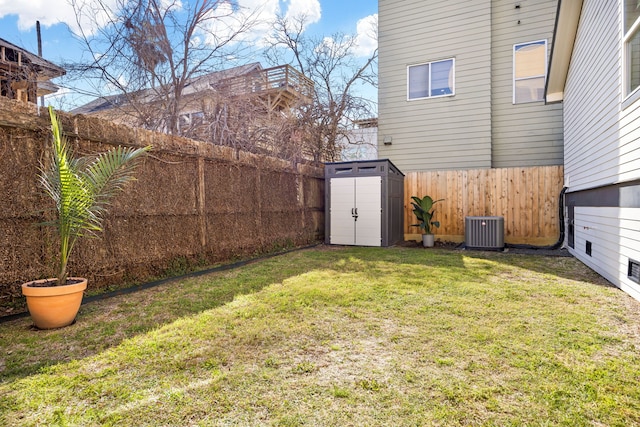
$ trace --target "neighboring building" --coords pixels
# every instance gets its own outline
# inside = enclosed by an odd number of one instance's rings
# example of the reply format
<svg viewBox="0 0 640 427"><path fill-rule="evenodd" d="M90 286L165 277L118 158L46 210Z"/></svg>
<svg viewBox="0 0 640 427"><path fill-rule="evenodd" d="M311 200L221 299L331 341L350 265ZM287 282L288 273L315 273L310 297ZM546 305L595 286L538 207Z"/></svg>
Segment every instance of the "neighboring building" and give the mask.
<svg viewBox="0 0 640 427"><path fill-rule="evenodd" d="M546 93L547 102L562 102L564 106L564 162L568 227L568 245L571 253L621 289L640 301L640 11L637 0L560 0L558 15Z"/></svg>
<svg viewBox="0 0 640 427"><path fill-rule="evenodd" d="M348 132L348 136L343 137L341 143L341 161L368 160L374 160L378 158L377 153L377 137L378 123L377 118L358 120L354 123L357 127Z"/></svg>
<svg viewBox="0 0 640 427"><path fill-rule="evenodd" d="M544 90L548 52L552 39L557 0L520 0L513 1L491 0L464 1L406 0L379 0L379 116L378 153L380 158L388 158L404 172L427 170L490 168L560 165L563 161L562 105L544 105Z"/></svg>
<svg viewBox="0 0 640 427"><path fill-rule="evenodd" d="M229 100L245 100L256 101L265 115L288 110L302 103L312 102L313 82L289 65L263 69L260 63L253 63L196 77L185 83L179 108L180 119L178 123L182 136L198 137L198 128L205 123L207 117L215 114L222 103L227 104ZM74 114L93 115L119 123L134 126L141 126L162 131L165 125L162 112L166 109L165 105L171 96L171 88L151 88L131 93L101 97L70 112ZM147 123L141 123L141 118L148 119Z"/></svg>
<svg viewBox="0 0 640 427"><path fill-rule="evenodd" d="M32 103L37 103L37 98L57 91L58 87L49 80L65 75L64 69L5 40L0 38L0 95L6 97Z"/></svg>

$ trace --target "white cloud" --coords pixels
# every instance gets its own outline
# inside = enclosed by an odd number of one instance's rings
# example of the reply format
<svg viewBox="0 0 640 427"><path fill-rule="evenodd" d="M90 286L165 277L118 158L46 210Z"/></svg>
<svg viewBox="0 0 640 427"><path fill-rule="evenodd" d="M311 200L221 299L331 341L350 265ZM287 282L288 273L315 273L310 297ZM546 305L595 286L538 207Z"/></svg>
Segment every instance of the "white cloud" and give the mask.
<svg viewBox="0 0 640 427"><path fill-rule="evenodd" d="M378 16L377 14L373 14L361 19L357 23L356 47L353 52L357 56L370 56L378 46L377 36Z"/></svg>
<svg viewBox="0 0 640 427"><path fill-rule="evenodd" d="M0 16L11 15L18 15L18 27L20 31L25 31L35 26L38 19L42 25L49 26L62 22L69 23L75 20L75 15L71 6L66 0L34 0L27 2L11 1L10 0L0 1Z"/></svg>
<svg viewBox="0 0 640 427"><path fill-rule="evenodd" d="M211 19L208 20L201 26L204 33L204 42L211 45L217 45L219 40L224 42L228 40L232 37L237 41L254 42L259 38L262 33L268 29L269 21L278 12L278 0L269 0L265 1L255 0L239 0L240 9L234 11L231 3L225 2L221 2L218 6L211 14ZM247 25L251 25L250 31L244 27Z"/></svg>
<svg viewBox="0 0 640 427"><path fill-rule="evenodd" d="M320 0L238 0L239 10L232 10L230 3L222 1L214 13L220 18L212 21L206 25L208 36L199 35L194 38L193 43L214 43L213 34L223 40L240 29L243 21L253 20L252 28L241 35L237 40L252 43L258 46L264 42L272 29L272 24L277 15L282 15L287 19L295 19L304 16L307 25L319 22L322 15ZM79 32L76 11L69 0L32 0L26 1L0 0L0 17L8 15L18 15L18 30L25 31L34 27L38 19L44 27L61 23L65 24L75 33ZM99 27L107 23L117 4L117 0L100 0L107 7L99 8L96 0L72 0L79 7L82 27L87 35L95 34ZM377 45L375 38L370 37L372 21L377 23L377 15L372 15L357 22L358 44L357 54L364 56L371 52ZM182 3L178 1L176 7L182 7ZM163 0L164 4L170 0Z"/></svg>
<svg viewBox="0 0 640 427"><path fill-rule="evenodd" d="M68 25L74 32L78 32L78 27L76 15L74 8L69 0L40 0L20 1L0 0L0 17L8 15L18 15L18 29L21 31L26 31L34 27L37 20L44 26L50 26L61 23ZM97 29L94 25L90 25L90 21L93 21L99 25L104 25L107 21L109 11L97 9L90 0L77 0L76 2L82 10L81 18L81 22L86 32L91 34ZM105 0L104 3L109 7L114 7L117 0Z"/></svg>
<svg viewBox="0 0 640 427"><path fill-rule="evenodd" d="M378 46L377 39L377 13L361 19L357 22L357 33L354 35L345 35L339 42L330 36L325 36L321 43L315 49L324 49L332 51L339 51L349 48L349 53L357 57L367 57L371 56Z"/></svg>
<svg viewBox="0 0 640 427"><path fill-rule="evenodd" d="M237 0L240 8L234 11L229 3L225 2L221 3L212 15L218 18L208 22L203 28L207 34L204 42L211 44L216 44L216 40L227 40L233 35L235 40L253 44L257 46L263 45L273 28L273 23L278 15L282 15L287 19L293 19L304 15L307 25L320 21L321 15L321 9L319 0ZM251 22L251 28L246 31L241 30L244 23Z"/></svg>
<svg viewBox="0 0 640 427"><path fill-rule="evenodd" d="M321 17L321 7L318 0L290 0L285 16L286 19L294 19L304 17L307 25L315 23L319 21Z"/></svg>
<svg viewBox="0 0 640 427"><path fill-rule="evenodd" d="M122 93L122 88L126 88L128 84L128 80L124 76L120 75L117 79L117 84L110 82L103 82L102 86L99 91L102 94L117 94Z"/></svg>
<svg viewBox="0 0 640 427"><path fill-rule="evenodd" d="M271 24L278 14L282 14L287 18L293 18L304 15L308 24L317 23L321 17L321 8L319 0L238 0L240 10L232 11L229 3L221 2L216 11L215 16L224 16L208 26L208 30L215 30L221 37L238 31L242 22L248 19L255 21L252 29L241 36L243 41L258 42L266 37L271 29ZM77 34L79 30L75 11L70 0L32 0L26 1L0 0L0 17L8 15L18 15L18 27L20 31L25 31L34 27L37 20L44 26L51 26L60 23L68 25ZM106 7L102 9L96 6L97 2L93 0L74 0L80 11L82 29L89 35L94 34L100 26L105 25L116 6L118 0L101 0ZM177 7L182 7L181 2L177 1ZM163 0L164 4L169 0Z"/></svg>

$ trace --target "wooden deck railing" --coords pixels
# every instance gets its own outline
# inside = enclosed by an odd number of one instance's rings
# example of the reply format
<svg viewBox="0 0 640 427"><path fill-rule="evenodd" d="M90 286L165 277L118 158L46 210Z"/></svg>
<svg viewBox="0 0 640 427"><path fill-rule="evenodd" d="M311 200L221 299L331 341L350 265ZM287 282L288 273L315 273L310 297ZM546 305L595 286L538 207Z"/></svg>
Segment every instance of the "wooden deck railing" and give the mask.
<svg viewBox="0 0 640 427"><path fill-rule="evenodd" d="M304 102L310 102L313 96L313 81L294 68L288 65L283 65L262 70L242 76L234 77L221 81L218 86L222 88L226 93L232 96L237 96L253 94L270 94L276 92L288 92L297 97Z"/></svg>

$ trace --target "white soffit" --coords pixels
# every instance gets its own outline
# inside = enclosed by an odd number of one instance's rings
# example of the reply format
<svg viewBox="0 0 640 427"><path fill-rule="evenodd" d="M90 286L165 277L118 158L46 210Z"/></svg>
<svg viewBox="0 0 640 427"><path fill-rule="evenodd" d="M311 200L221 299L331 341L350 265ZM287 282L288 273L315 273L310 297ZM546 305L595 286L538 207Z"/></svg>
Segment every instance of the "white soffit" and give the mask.
<svg viewBox="0 0 640 427"><path fill-rule="evenodd" d="M559 0L554 33L553 43L546 87L546 94L545 98L547 103L560 102L564 99L564 89L581 13L583 0Z"/></svg>

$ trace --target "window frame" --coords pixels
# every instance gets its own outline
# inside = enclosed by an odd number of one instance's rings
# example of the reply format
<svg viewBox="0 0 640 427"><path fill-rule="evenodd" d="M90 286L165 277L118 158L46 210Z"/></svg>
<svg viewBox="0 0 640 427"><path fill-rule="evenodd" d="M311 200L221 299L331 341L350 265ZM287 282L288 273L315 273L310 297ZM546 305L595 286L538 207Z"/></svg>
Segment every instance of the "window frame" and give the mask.
<svg viewBox="0 0 640 427"><path fill-rule="evenodd" d="M539 100L520 102L516 102L516 82L520 81L543 78L543 88L545 87L547 78L548 58L548 43L547 39L538 39L540 40L535 40L524 42L514 44L512 50L512 104L514 105L535 103L536 102L545 102L544 94ZM540 43L544 43L544 47L545 51L544 56L544 73L540 75L533 75L525 77L516 78L516 51L517 47L527 45L539 44Z"/></svg>
<svg viewBox="0 0 640 427"><path fill-rule="evenodd" d="M630 69L631 65L631 42L635 36L640 37L640 14L636 19L627 32L625 31L626 19L627 0L622 0L622 24L621 28L622 34L623 64L623 108L627 106L631 103L640 98L640 83L632 91L631 87L631 74Z"/></svg>
<svg viewBox="0 0 640 427"><path fill-rule="evenodd" d="M425 62L408 65L406 72L407 83L406 88L406 97L407 101L413 101L436 98L450 97L455 95L455 57ZM431 95L432 87L432 64L434 64L451 61L452 78L451 79L451 93L449 93L438 95ZM428 64L428 91L427 96L415 97L410 97L410 69L413 67L423 66Z"/></svg>

